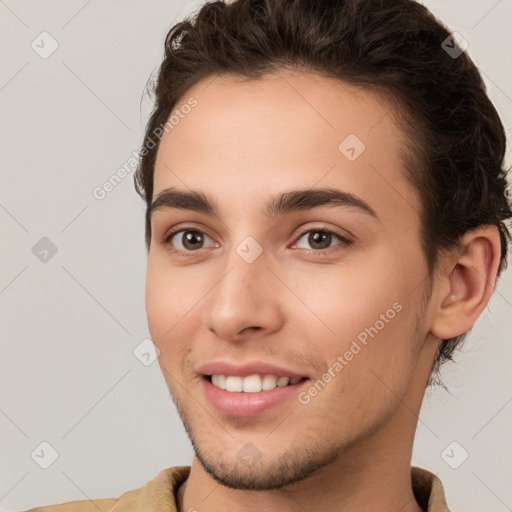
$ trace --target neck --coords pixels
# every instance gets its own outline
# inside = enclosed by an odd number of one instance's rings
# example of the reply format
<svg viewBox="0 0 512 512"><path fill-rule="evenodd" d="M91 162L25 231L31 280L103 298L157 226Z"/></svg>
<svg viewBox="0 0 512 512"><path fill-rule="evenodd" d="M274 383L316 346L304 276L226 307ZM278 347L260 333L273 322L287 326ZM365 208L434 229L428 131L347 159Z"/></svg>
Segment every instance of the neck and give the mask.
<svg viewBox="0 0 512 512"><path fill-rule="evenodd" d="M411 480L411 468L410 464L413 436L410 429L404 429L404 416L408 414L410 422L411 411L402 406L397 412L398 417L392 419L383 429L362 441L331 463L302 481L290 485L284 488L264 491L250 491L227 488L216 481L206 472L198 459L194 457L188 479L181 487L178 494L179 512L198 510L202 512L212 512L220 510L265 512L279 510L283 512L296 511L298 506L303 510L338 510L346 512L397 512L422 512L413 495ZM389 442L389 432L400 438L400 442ZM404 446L407 438L407 449L399 448ZM403 427L397 431L397 423Z"/></svg>

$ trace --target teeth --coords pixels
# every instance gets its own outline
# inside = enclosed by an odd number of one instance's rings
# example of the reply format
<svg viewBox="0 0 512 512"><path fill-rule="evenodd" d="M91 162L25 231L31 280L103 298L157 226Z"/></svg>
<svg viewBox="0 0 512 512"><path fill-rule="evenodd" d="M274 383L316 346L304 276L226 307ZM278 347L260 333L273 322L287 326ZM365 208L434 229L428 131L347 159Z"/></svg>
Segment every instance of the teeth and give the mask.
<svg viewBox="0 0 512 512"><path fill-rule="evenodd" d="M265 390L269 390L274 389L277 385L277 379L278 378L273 375L265 375L262 382L262 389Z"/></svg>
<svg viewBox="0 0 512 512"><path fill-rule="evenodd" d="M282 387L288 385L290 379L287 377L280 377L277 381L277 385L278 387Z"/></svg>
<svg viewBox="0 0 512 512"><path fill-rule="evenodd" d="M218 387L222 389L226 389L226 376L224 375L212 375L212 383Z"/></svg>
<svg viewBox="0 0 512 512"><path fill-rule="evenodd" d="M242 388L244 392L248 392L252 393L261 391L262 385L261 378L257 375L252 375L244 378L242 384Z"/></svg>
<svg viewBox="0 0 512 512"><path fill-rule="evenodd" d="M224 389L231 392L240 392L255 393L264 390L270 390L279 387L283 387L288 385L292 385L300 381L303 378L299 376L291 378L287 377L280 377L270 374L266 374L262 376L254 374L245 377L220 375L212 375L211 380L212 384L221 389Z"/></svg>
<svg viewBox="0 0 512 512"><path fill-rule="evenodd" d="M243 389L243 380L241 377L233 376L227 376L226 381L226 390L232 392L241 392Z"/></svg>

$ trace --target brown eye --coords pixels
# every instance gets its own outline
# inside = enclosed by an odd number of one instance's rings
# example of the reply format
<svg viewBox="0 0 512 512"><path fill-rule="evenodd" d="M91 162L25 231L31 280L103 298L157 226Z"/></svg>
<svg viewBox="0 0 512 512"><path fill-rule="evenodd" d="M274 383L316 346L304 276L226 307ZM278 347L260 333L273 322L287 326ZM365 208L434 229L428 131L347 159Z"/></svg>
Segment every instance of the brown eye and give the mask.
<svg viewBox="0 0 512 512"><path fill-rule="evenodd" d="M302 233L298 242L294 245L309 252L328 252L326 251L339 245L343 246L347 246L351 244L351 241L339 234L328 229L320 228L310 229ZM305 239L306 243L309 247L300 247L299 244L301 239ZM331 245L337 238L341 243Z"/></svg>
<svg viewBox="0 0 512 512"><path fill-rule="evenodd" d="M310 231L307 239L309 243L313 249L324 249L329 247L332 239L332 234L327 232L321 231Z"/></svg>
<svg viewBox="0 0 512 512"><path fill-rule="evenodd" d="M182 229L169 234L164 242L171 243L176 250L186 252L195 251L203 248L205 238L211 240L209 236L198 230Z"/></svg>

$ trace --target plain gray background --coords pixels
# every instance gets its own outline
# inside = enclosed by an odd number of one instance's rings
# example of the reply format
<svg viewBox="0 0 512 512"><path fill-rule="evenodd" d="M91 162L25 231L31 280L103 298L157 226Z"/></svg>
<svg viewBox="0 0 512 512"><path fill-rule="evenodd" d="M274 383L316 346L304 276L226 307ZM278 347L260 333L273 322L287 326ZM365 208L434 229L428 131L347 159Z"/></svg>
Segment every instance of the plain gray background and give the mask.
<svg viewBox="0 0 512 512"><path fill-rule="evenodd" d="M0 507L5 512L87 498L115 497L143 485L166 467L191 464L192 449L172 403L157 361L147 367L133 354L136 347L149 336L144 307L145 254L143 225L144 207L133 187L132 172L100 202L91 191L101 185L139 149L151 102L142 94L148 77L159 67L166 31L203 2L106 0L72 1L0 0L2 56L0 74L2 185L0 191L2 242L0 281L2 340L0 402L1 454ZM502 512L512 509L512 395L511 358L512 271L505 273L488 307L477 323L455 365L445 367L444 378L450 392L438 388L428 393L420 417L412 462L437 474L443 481L451 510ZM469 42L468 52L483 72L490 97L501 115L510 138L512 121L511 30L512 0L427 1L423 3ZM59 46L53 54L44 59L31 46L34 40L40 52L51 49L52 40L40 33L47 31ZM48 442L59 455L46 470L41 467L52 453L42 442ZM58 251L53 255L48 251L48 238Z"/></svg>

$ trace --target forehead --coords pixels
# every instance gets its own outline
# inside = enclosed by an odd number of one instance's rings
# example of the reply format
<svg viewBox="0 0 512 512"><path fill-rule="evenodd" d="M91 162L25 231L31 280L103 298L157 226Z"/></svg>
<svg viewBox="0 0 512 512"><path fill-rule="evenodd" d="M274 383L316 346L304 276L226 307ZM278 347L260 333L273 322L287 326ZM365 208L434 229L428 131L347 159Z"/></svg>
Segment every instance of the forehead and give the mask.
<svg viewBox="0 0 512 512"><path fill-rule="evenodd" d="M393 108L383 95L366 88L315 75L295 72L280 72L255 80L244 81L234 76L207 77L189 88L173 109L174 114L193 97L196 106L183 110L178 122L162 137L155 165L154 196L169 186L203 191L243 211L281 190L302 187L335 187L360 196L382 212L398 217L417 212L418 203L415 191L405 178L403 156L408 145L405 136L396 124Z"/></svg>

